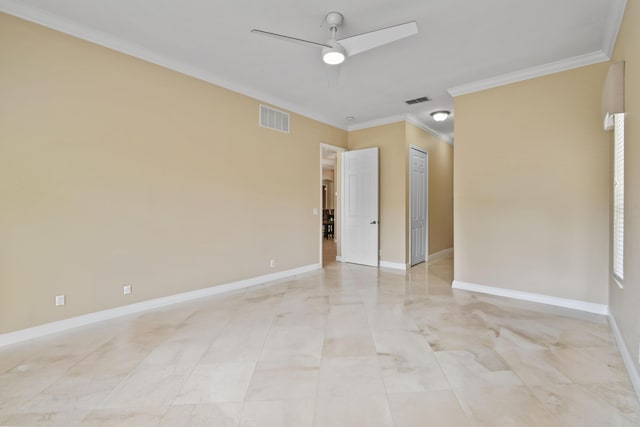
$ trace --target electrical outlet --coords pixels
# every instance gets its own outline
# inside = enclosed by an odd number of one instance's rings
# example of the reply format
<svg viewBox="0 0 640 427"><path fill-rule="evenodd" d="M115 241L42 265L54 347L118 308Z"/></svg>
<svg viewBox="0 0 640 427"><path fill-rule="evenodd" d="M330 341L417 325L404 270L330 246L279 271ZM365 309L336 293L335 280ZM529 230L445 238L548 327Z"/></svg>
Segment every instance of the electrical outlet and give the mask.
<svg viewBox="0 0 640 427"><path fill-rule="evenodd" d="M56 296L55 297L55 305L57 306L61 306L65 305L65 295L58 295Z"/></svg>
<svg viewBox="0 0 640 427"><path fill-rule="evenodd" d="M130 295L132 292L132 286L130 285L123 285L123 295Z"/></svg>
<svg viewBox="0 0 640 427"><path fill-rule="evenodd" d="M318 208L314 208L313 211L313 215L315 216L319 215L319 210Z"/></svg>
<svg viewBox="0 0 640 427"><path fill-rule="evenodd" d="M270 261L270 268L274 268L275 266L275 261L276 260L272 259Z"/></svg>

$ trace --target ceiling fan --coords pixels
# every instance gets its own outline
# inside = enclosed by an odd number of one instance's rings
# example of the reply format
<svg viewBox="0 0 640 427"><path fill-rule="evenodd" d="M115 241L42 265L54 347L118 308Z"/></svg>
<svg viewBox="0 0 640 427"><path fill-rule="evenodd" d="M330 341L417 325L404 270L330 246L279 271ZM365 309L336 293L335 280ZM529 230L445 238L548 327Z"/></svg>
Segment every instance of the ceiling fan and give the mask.
<svg viewBox="0 0 640 427"><path fill-rule="evenodd" d="M322 48L322 60L329 65L340 65L346 58L413 35L418 33L417 23L413 21L384 28L353 36L338 40L336 40L336 35L339 27L343 24L344 18L342 14L334 11L327 14L324 21L328 24L331 34L330 39L325 43L319 43L298 38L265 31L252 28L251 32L315 48Z"/></svg>

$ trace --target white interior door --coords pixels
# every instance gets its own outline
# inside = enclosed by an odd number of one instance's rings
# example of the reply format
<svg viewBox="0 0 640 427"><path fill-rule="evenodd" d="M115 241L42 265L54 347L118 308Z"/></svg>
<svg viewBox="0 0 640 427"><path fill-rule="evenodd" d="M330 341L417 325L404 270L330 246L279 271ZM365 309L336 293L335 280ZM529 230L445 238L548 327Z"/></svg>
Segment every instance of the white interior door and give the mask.
<svg viewBox="0 0 640 427"><path fill-rule="evenodd" d="M412 266L420 263L426 261L428 248L428 154L411 146L410 151L410 232L411 264Z"/></svg>
<svg viewBox="0 0 640 427"><path fill-rule="evenodd" d="M378 147L366 149L350 151L343 154L343 184L344 204L343 211L344 227L342 251L342 261L378 267L378 249L379 228L378 221Z"/></svg>

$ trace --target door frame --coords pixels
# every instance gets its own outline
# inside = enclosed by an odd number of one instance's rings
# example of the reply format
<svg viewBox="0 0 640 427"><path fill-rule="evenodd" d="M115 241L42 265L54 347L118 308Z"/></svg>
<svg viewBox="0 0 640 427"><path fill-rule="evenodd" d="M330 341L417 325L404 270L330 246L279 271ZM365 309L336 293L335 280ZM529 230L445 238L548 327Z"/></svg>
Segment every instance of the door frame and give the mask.
<svg viewBox="0 0 640 427"><path fill-rule="evenodd" d="M347 149L325 143L320 143L319 152L320 173L319 180L320 189L319 194L318 214L319 232L319 264L322 269L323 263L323 224L322 209L323 193L322 189L323 181L323 149L334 151L338 154L347 151ZM337 221L342 228L342 221L337 219L340 212L334 208L336 214L333 222ZM337 161L334 171L334 177L340 172L340 179L342 182L342 171L338 172ZM342 247L342 230L340 230L339 238L340 248L340 254ZM340 209L342 206L342 191L340 188L340 203L339 201ZM337 187L334 179L334 191L337 191Z"/></svg>
<svg viewBox="0 0 640 427"><path fill-rule="evenodd" d="M408 233L409 239L408 243L409 249L409 268L412 268L412 245L411 220L412 204L413 200L412 196L411 179L411 149L424 153L426 156L426 170L425 177L426 183L425 187L427 192L426 197L426 222L425 230L426 235L425 237L426 241L425 246L425 263L429 258L429 152L424 148L410 143L408 153L408 170L409 198L408 221Z"/></svg>

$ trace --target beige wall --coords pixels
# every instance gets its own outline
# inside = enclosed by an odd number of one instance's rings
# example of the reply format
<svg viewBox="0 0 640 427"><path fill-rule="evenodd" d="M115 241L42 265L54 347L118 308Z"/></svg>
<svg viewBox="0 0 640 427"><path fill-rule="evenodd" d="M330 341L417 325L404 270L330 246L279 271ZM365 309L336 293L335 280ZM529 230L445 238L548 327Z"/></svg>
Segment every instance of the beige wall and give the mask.
<svg viewBox="0 0 640 427"><path fill-rule="evenodd" d="M454 147L435 136L406 121L406 135L407 153L411 145L423 148L428 152L429 158L428 172L429 180L428 214L429 222L429 254L433 254L453 247L453 159ZM410 220L409 201L409 176L407 172L406 220L408 225ZM406 238L407 242L406 252L408 261L410 257L409 226L407 226ZM409 167L408 156L406 156L407 171Z"/></svg>
<svg viewBox="0 0 640 427"><path fill-rule="evenodd" d="M130 303L317 263L319 259L319 218L311 214L320 199L320 142L346 147L347 132L292 114L290 135L258 127L258 101L139 60L0 13L0 201L0 333ZM66 294L67 306L54 308L54 295ZM121 296L123 283L133 284L133 296ZM269 269L269 259L276 259L276 269Z"/></svg>
<svg viewBox="0 0 640 427"><path fill-rule="evenodd" d="M454 169L454 220L455 280L465 282L606 304L607 296L609 237L610 158L608 136L602 129L601 92L608 64L602 63L455 98L456 130Z"/></svg>
<svg viewBox="0 0 640 427"><path fill-rule="evenodd" d="M640 304L640 4L636 1L629 1L621 30L619 34L612 60L617 61L625 60L625 179L625 210L624 289L620 290L617 285L612 282L609 287L610 307L634 361L638 361L638 347L640 343L640 318L638 311Z"/></svg>
<svg viewBox="0 0 640 427"><path fill-rule="evenodd" d="M351 132L348 136L348 150L354 150L375 147L379 147L379 234L380 256L382 261L398 263L406 263L405 251L406 205L405 182L406 167L405 154L405 125L404 121Z"/></svg>

